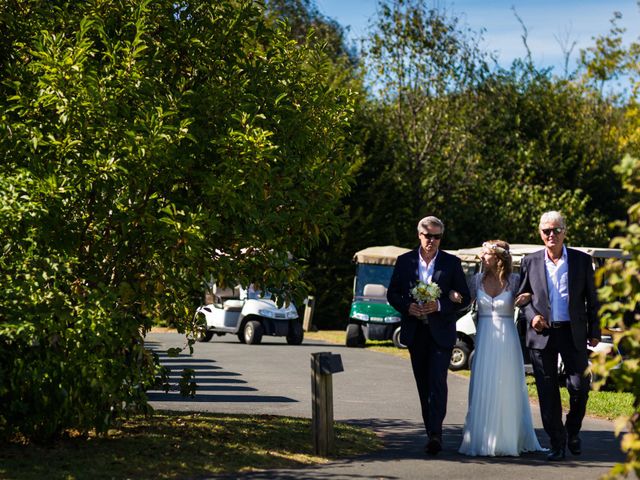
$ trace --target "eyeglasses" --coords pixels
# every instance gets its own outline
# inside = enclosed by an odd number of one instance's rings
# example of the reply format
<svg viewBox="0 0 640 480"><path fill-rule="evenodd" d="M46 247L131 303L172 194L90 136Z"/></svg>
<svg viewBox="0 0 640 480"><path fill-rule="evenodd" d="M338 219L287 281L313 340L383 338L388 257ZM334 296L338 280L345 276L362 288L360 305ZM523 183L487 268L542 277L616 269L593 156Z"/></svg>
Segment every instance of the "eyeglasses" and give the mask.
<svg viewBox="0 0 640 480"><path fill-rule="evenodd" d="M421 235L423 235L426 239L431 240L429 239L439 240L441 239L443 234L442 233L436 234L426 233L422 232Z"/></svg>
<svg viewBox="0 0 640 480"><path fill-rule="evenodd" d="M553 227L555 228L551 228L541 229L541 231L544 235L548 237L552 232L557 235L558 235L564 231L564 228L560 227Z"/></svg>

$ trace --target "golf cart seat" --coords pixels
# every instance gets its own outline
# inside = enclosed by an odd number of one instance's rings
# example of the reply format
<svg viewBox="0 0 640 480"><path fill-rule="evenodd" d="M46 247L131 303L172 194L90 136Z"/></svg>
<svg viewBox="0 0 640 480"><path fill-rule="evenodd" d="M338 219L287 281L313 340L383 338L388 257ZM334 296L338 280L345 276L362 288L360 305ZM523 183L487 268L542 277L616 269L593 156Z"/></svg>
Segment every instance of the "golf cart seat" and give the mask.
<svg viewBox="0 0 640 480"><path fill-rule="evenodd" d="M380 284L365 284L363 291L363 296L370 298L379 298L386 299L387 289L384 285Z"/></svg>
<svg viewBox="0 0 640 480"><path fill-rule="evenodd" d="M231 299L238 299L239 295L234 288L223 288L218 286L214 284L212 290L215 305L216 304L222 304Z"/></svg>
<svg viewBox="0 0 640 480"><path fill-rule="evenodd" d="M245 302L243 300L235 299L229 299L225 301L224 300L223 306L224 310L237 312L238 311L242 311Z"/></svg>

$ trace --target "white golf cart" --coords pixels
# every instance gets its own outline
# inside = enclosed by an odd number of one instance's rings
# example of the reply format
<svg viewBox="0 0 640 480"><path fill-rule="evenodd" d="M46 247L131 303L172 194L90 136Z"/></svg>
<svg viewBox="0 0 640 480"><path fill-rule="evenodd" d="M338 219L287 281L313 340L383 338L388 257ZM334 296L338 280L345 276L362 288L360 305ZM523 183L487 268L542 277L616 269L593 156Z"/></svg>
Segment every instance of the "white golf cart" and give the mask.
<svg viewBox="0 0 640 480"><path fill-rule="evenodd" d="M214 334L221 336L228 333L236 335L241 343L252 344L260 344L263 335L280 336L285 336L288 344L297 345L302 343L304 334L297 310L292 302L279 308L269 292L262 292L251 287L246 289L240 286L233 288L220 288L214 284L205 295L205 304L197 308L194 318L194 323L196 327L196 340L202 342L209 342Z"/></svg>

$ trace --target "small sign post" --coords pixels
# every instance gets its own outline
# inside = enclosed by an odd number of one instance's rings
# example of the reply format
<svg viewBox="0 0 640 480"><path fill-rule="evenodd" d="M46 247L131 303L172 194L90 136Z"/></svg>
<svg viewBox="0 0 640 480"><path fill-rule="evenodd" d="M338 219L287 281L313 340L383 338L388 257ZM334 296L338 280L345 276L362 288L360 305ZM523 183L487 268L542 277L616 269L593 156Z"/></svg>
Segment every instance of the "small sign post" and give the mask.
<svg viewBox="0 0 640 480"><path fill-rule="evenodd" d="M329 352L312 353L311 363L312 377L312 430L314 449L314 454L326 457L335 453L335 437L333 421L332 374L344 371L340 355Z"/></svg>

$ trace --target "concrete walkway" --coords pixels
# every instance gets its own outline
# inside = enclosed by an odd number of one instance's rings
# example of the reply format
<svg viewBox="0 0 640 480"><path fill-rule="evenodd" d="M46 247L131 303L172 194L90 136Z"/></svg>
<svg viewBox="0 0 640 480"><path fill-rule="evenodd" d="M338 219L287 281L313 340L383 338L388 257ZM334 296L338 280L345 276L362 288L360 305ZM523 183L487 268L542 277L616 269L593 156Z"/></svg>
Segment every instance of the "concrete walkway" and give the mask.
<svg viewBox="0 0 640 480"><path fill-rule="evenodd" d="M467 407L468 378L450 373L448 411L444 427L444 450L437 457L426 457L422 451L425 441L417 394L409 362L401 358L362 349L352 349L320 342L306 341L300 346L289 346L281 338L267 337L260 346L241 345L234 336L215 337L210 343L197 343L194 355L171 358L161 355L162 362L174 370L176 382L183 367L195 369L198 389L195 399L185 399L177 393L149 392L151 404L158 409L231 413L271 414L310 418L311 412L310 355L316 352L330 351L341 355L345 371L333 376L334 406L334 419L374 429L384 442L386 448L372 454L346 460L334 461L310 468L265 471L217 478L267 479L420 479L445 477L449 479L573 479L580 480L595 479L606 473L616 463L624 460L610 422L592 418L585 419L581 436L583 440L583 454L579 457L568 454L566 462L548 463L543 453L527 454L520 457L467 457L457 453ZM169 347L184 346L184 337L174 333L150 333L147 337L147 346L161 352ZM537 405L533 405L534 425L543 446L548 446L548 438L542 429Z"/></svg>

